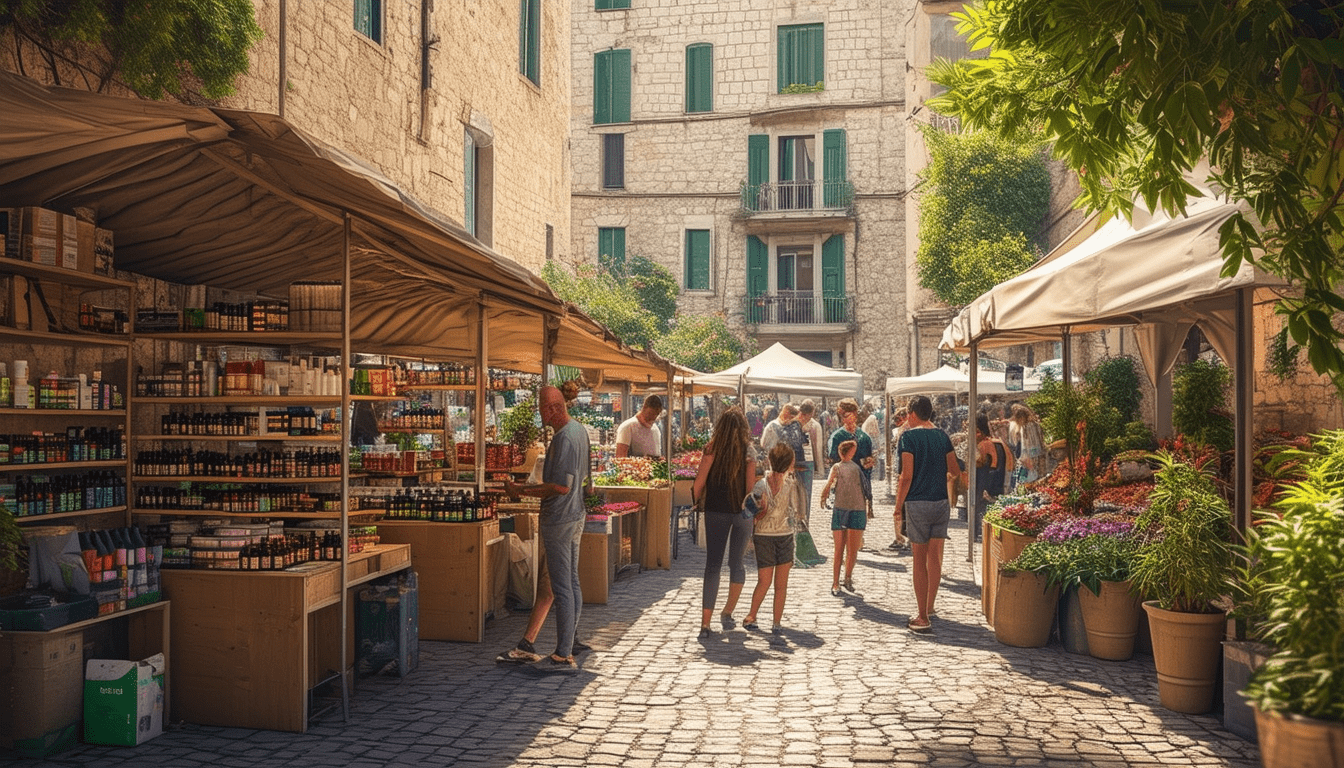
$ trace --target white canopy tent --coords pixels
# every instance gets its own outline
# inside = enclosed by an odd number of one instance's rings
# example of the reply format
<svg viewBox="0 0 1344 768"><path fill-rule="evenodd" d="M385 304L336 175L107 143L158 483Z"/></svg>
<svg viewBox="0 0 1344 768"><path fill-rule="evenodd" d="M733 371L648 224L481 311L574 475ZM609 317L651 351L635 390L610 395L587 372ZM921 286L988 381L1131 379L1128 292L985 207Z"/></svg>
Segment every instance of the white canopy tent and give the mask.
<svg viewBox="0 0 1344 768"><path fill-rule="evenodd" d="M805 396L862 398L862 376L854 371L829 368L802 357L779 342L752 358L720 372L695 376L690 381L697 393L709 391L736 391L741 395L752 393L785 393Z"/></svg>
<svg viewBox="0 0 1344 768"><path fill-rule="evenodd" d="M958 394L968 392L970 385L969 374L951 366L944 365L938 369L918 376L887 378L885 394L890 398L921 394ZM1006 375L1002 372L980 370L978 394L986 395L1016 394L1035 391L1040 388L1041 379L1024 378L1022 390L1009 390L1006 385Z"/></svg>
<svg viewBox="0 0 1344 768"><path fill-rule="evenodd" d="M945 329L940 348L977 355L980 348L1008 346L1039 341L1063 341L1065 372L1072 370L1069 334L1120 326L1133 326L1145 366L1158 389L1159 428L1170 419L1170 373L1189 328L1198 323L1221 357L1235 369L1237 523L1243 529L1250 522L1250 393L1252 345L1252 298L1255 287L1283 285L1282 281L1245 262L1231 276L1224 276L1218 230L1240 207L1209 195L1189 200L1186 215L1171 217L1136 209L1132 223L1114 218L1082 241L1072 238L1026 272L991 289L964 308ZM978 380L971 376L972 399L977 396ZM969 494L976 494L973 472Z"/></svg>

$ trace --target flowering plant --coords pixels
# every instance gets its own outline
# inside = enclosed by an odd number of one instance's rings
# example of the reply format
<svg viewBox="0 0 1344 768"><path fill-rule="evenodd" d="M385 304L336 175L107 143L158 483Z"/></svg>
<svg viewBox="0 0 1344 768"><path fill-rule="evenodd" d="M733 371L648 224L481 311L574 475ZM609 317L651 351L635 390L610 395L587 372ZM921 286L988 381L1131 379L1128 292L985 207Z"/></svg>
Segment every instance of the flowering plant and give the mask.
<svg viewBox="0 0 1344 768"><path fill-rule="evenodd" d="M1039 536L1040 540L1055 543L1061 543L1072 540L1082 539L1092 536L1125 537L1133 532L1133 520L1119 515L1106 514L1092 517L1070 517L1057 520L1046 526Z"/></svg>
<svg viewBox="0 0 1344 768"><path fill-rule="evenodd" d="M1024 497L1003 495L999 497L986 513L985 520L994 526L1027 536L1038 536L1044 528L1062 514L1061 508L1046 496L1036 494Z"/></svg>

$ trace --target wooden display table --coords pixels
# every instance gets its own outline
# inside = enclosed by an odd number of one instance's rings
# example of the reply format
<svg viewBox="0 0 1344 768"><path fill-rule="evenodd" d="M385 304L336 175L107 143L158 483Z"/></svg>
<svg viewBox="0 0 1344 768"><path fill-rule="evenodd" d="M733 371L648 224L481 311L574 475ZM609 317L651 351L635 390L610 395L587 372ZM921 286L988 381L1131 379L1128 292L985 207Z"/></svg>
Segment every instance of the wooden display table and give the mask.
<svg viewBox="0 0 1344 768"><path fill-rule="evenodd" d="M585 531L582 537L579 562L579 574L584 603L604 604L608 602L610 586L615 580L618 572L625 566L638 563L633 556L636 551L644 511L642 507L621 514L611 515L608 522L608 531L603 533Z"/></svg>
<svg viewBox="0 0 1344 768"><path fill-rule="evenodd" d="M503 543L498 518L466 523L453 523L399 520L385 520L378 523L379 538L383 543L409 545L413 564L419 578L419 634L422 639L482 642L492 589L487 548Z"/></svg>
<svg viewBox="0 0 1344 768"><path fill-rule="evenodd" d="M643 506L644 511L639 522L638 540L634 542L634 559L646 570L668 570L671 565L671 522L673 489L626 486L599 486L597 490L607 502L637 501Z"/></svg>
<svg viewBox="0 0 1344 768"><path fill-rule="evenodd" d="M145 606L104 615L45 631L6 631L0 635L0 746L15 748L26 754L45 752L44 745L53 745L64 739L78 740L76 727L82 719L85 670L85 643L102 631L125 636L129 660L140 660L159 653L164 654L165 676L171 681L169 636L170 602L163 601ZM164 722L168 722L170 697L165 689Z"/></svg>
<svg viewBox="0 0 1344 768"><path fill-rule="evenodd" d="M340 563L317 560L282 571L238 571L187 569L162 571L164 590L175 606L172 616L173 673L170 687L178 719L199 724L303 732L308 725L310 688L340 667ZM378 544L349 557L346 589L410 568L410 546ZM354 600L349 601L347 641L351 650L346 663L353 665Z"/></svg>

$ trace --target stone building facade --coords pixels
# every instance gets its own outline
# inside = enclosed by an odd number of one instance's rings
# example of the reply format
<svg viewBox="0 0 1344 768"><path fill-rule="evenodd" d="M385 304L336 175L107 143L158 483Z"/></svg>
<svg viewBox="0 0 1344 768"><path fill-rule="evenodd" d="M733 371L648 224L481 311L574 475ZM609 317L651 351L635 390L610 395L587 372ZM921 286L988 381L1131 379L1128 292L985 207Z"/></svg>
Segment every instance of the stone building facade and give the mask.
<svg viewBox="0 0 1344 768"><path fill-rule="evenodd" d="M550 255L565 256L569 241L570 170L568 152L570 89L570 20L568 3L535 0L481 3L470 0L330 0L319 2L253 0L257 21L265 36L250 50L250 71L236 81L237 91L218 106L279 114L303 131L367 161L430 208L474 233L484 245L536 271ZM0 66L51 83L51 76L31 49L22 69L16 61L12 41L5 41ZM533 8L532 70L522 73L524 13ZM64 76L60 81L79 87L83 80ZM114 84L110 91L128 95Z"/></svg>
<svg viewBox="0 0 1344 768"><path fill-rule="evenodd" d="M669 269L683 287L678 306L683 313L719 314L763 348L777 341L822 364L854 367L874 390L886 376L904 374L908 357L905 252L905 19L914 0L819 0L656 3L620 0L573 0L572 215L572 262L597 263L600 254L648 257Z"/></svg>

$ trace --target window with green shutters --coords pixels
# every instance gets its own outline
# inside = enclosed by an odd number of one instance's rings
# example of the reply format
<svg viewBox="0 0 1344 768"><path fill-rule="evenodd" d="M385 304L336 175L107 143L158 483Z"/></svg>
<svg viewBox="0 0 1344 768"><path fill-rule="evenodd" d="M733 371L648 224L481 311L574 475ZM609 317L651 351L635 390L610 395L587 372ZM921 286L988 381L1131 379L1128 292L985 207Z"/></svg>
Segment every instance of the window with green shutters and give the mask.
<svg viewBox="0 0 1344 768"><path fill-rule="evenodd" d="M594 124L624 123L630 121L631 93L631 52L628 48L598 52L594 57Z"/></svg>
<svg viewBox="0 0 1344 768"><path fill-rule="evenodd" d="M830 129L823 132L823 188L824 207L829 208L847 207L852 200L847 183L847 157L846 134L845 129Z"/></svg>
<svg viewBox="0 0 1344 768"><path fill-rule="evenodd" d="M375 43L382 44L382 0L354 0L354 29L363 34Z"/></svg>
<svg viewBox="0 0 1344 768"><path fill-rule="evenodd" d="M686 230L684 281L685 290L710 290L710 230Z"/></svg>
<svg viewBox="0 0 1344 768"><path fill-rule="evenodd" d="M519 71L532 82L539 86L540 27L541 17L541 0L520 0L519 46Z"/></svg>
<svg viewBox="0 0 1344 768"><path fill-rule="evenodd" d="M713 111L713 45L706 43L698 43L687 46L686 51L686 110L689 113Z"/></svg>
<svg viewBox="0 0 1344 768"><path fill-rule="evenodd" d="M470 131L464 131L464 222L464 227L471 235L476 235L477 191L478 161L476 144Z"/></svg>
<svg viewBox="0 0 1344 768"><path fill-rule="evenodd" d="M769 249L765 242L753 235L747 237L747 297L752 298L764 296L768 290L769 268ZM766 308L763 302L749 301L746 322L751 323L760 323L765 317Z"/></svg>
<svg viewBox="0 0 1344 768"><path fill-rule="evenodd" d="M843 235L834 235L823 242L822 255L822 281L825 322L830 323L847 322L844 260L845 248Z"/></svg>
<svg viewBox="0 0 1344 768"><path fill-rule="evenodd" d="M778 26L777 75L777 91L783 92L790 86L803 86L814 87L824 84L824 33L823 24L815 24Z"/></svg>
<svg viewBox="0 0 1344 768"><path fill-rule="evenodd" d="M770 137L765 134L753 134L748 137L748 155L747 186L742 190L744 208L749 211L767 210L768 206L768 196L763 187L769 180L770 148Z"/></svg>
<svg viewBox="0 0 1344 768"><path fill-rule="evenodd" d="M631 7L631 0L596 0L595 10L601 11L605 10L628 9Z"/></svg>
<svg viewBox="0 0 1344 768"><path fill-rule="evenodd" d="M624 269L626 253L625 246L626 232L625 228L598 228L598 262L611 271L618 272Z"/></svg>

